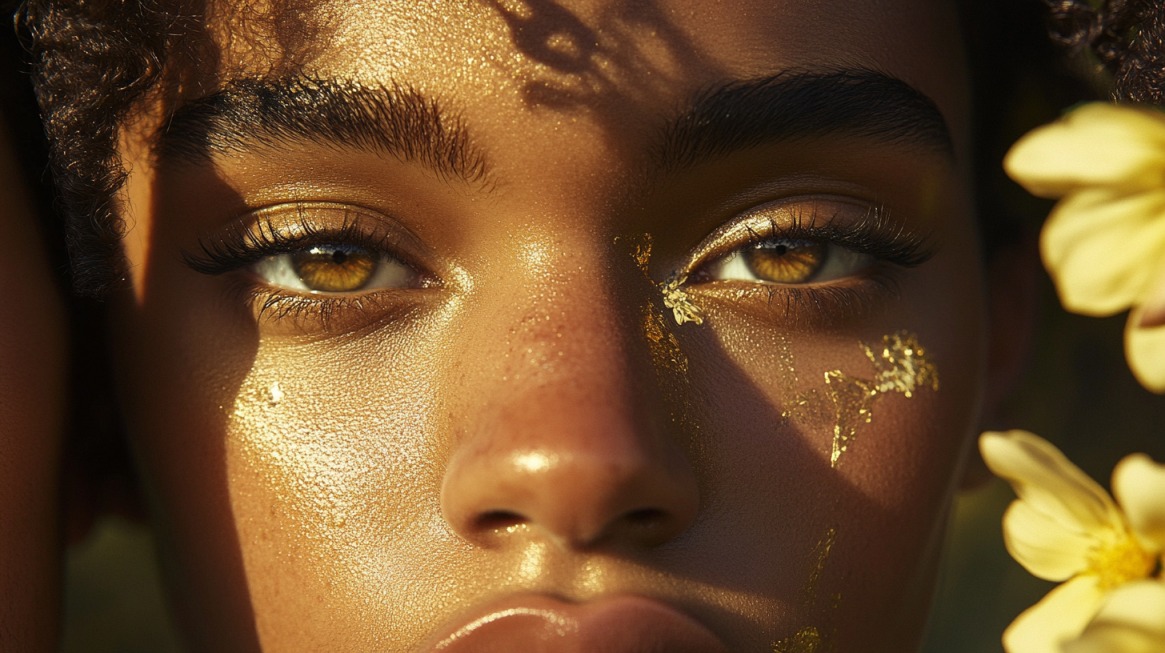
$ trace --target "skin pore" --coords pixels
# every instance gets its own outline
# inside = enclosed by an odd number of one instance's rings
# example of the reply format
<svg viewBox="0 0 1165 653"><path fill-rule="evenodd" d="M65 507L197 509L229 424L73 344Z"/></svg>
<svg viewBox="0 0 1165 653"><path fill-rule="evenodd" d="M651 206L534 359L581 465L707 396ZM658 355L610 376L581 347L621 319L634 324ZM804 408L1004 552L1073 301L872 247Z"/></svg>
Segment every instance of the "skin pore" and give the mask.
<svg viewBox="0 0 1165 653"><path fill-rule="evenodd" d="M122 202L130 280L111 308L122 409L155 516L176 612L196 650L352 650L509 650L498 638L534 651L532 629L563 637L548 650L585 650L592 617L611 627L601 650L630 650L683 620L692 651L913 651L927 612L944 519L986 381L984 295L970 184L966 77L953 7L930 0L755 0L722 6L692 1L367 2L322 4L308 15L314 36L293 44L257 12L212 2L206 29L219 68L175 71L176 83L141 106L123 132L121 153L130 175ZM830 373L869 390L885 377L883 342L896 335L921 346L941 383L879 390L839 463L831 462L841 411L830 401Z"/></svg>
<svg viewBox="0 0 1165 653"><path fill-rule="evenodd" d="M0 237L9 250L0 279L0 290L11 303L0 315L0 534L0 599L0 647L7 650L54 651L57 627L60 539L56 490L65 393L65 335L63 311L36 227L36 216L24 174L20 168L4 116L0 117Z"/></svg>

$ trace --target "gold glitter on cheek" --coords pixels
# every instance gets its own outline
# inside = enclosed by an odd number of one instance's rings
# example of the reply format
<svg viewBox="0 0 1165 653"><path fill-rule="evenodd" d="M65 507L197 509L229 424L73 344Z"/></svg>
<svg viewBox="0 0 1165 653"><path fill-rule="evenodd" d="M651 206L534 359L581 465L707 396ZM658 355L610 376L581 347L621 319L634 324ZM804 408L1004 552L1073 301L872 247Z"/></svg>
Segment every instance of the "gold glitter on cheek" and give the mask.
<svg viewBox="0 0 1165 653"><path fill-rule="evenodd" d="M795 634L774 643L772 649L773 653L816 653L821 650L822 638L817 628L809 626L800 630Z"/></svg>
<svg viewBox="0 0 1165 653"><path fill-rule="evenodd" d="M832 370L824 373L825 391L835 410L835 422L830 460L831 467L837 468L843 455L852 447L862 424L869 424L873 418L872 408L875 399L885 393L899 393L910 399L918 389L928 387L936 392L940 388L937 368L927 360L925 348L919 343L916 335L903 331L883 336L881 350L877 351L863 343L859 345L876 370L873 380L853 378L839 370ZM786 418L802 415L816 403L817 391L811 391L795 398L782 414Z"/></svg>
<svg viewBox="0 0 1165 653"><path fill-rule="evenodd" d="M805 612L811 612L818 604L818 586L824 573L837 536L837 529L831 526L817 543L811 555L815 562L802 589L801 603ZM774 642L772 646L773 653L815 653L826 650L824 646L826 638L821 629L815 626L804 626L793 635ZM834 608L840 599L839 595L835 597Z"/></svg>
<svg viewBox="0 0 1165 653"><path fill-rule="evenodd" d="M643 306L643 332L648 344L656 369L667 370L684 376L688 370L688 359L681 349L678 339L668 328L660 311L650 303Z"/></svg>
<svg viewBox="0 0 1165 653"><path fill-rule="evenodd" d="M802 592L803 604L808 608L817 602L817 591L820 580L823 575L837 535L836 527L830 527L815 547L816 563L813 568Z"/></svg>
<svg viewBox="0 0 1165 653"><path fill-rule="evenodd" d="M878 392L875 387L864 381L846 376L839 369L825 373L827 392L835 408L836 420L834 428L830 461L832 467L836 468L843 453L847 452L851 443L856 437L859 425L863 423L870 423L872 419L872 403Z"/></svg>
<svg viewBox="0 0 1165 653"><path fill-rule="evenodd" d="M797 383L797 374L795 361L790 341L788 337L783 334L779 334L777 342L777 359L781 368L782 375L780 380L783 396L790 397L795 396Z"/></svg>
<svg viewBox="0 0 1165 653"><path fill-rule="evenodd" d="M653 238L650 233L645 233L640 241L633 244L633 249L632 256L641 272L650 279L650 261L652 254L653 242Z"/></svg>

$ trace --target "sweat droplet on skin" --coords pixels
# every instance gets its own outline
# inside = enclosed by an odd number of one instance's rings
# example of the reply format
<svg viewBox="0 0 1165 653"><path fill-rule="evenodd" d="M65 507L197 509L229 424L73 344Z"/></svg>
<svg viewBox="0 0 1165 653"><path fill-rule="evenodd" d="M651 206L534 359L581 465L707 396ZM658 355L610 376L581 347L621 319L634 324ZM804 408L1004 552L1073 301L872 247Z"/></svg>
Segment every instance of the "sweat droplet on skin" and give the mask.
<svg viewBox="0 0 1165 653"><path fill-rule="evenodd" d="M277 381L271 383L268 389L267 398L268 404L274 406L279 404L284 399L284 393L281 388L279 382Z"/></svg>

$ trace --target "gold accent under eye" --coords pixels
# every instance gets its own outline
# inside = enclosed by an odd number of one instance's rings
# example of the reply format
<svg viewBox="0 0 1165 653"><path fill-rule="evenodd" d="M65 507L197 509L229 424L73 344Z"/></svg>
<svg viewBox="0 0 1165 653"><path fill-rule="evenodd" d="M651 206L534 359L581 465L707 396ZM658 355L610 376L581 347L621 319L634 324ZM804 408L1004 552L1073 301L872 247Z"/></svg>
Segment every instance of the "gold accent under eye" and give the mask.
<svg viewBox="0 0 1165 653"><path fill-rule="evenodd" d="M872 410L875 399L886 393L899 393L910 399L919 388L929 387L936 392L939 388L938 370L927 358L925 349L914 334L902 331L882 337L882 348L879 352L861 342L860 347L876 369L874 379L861 379L850 376L837 369L825 372L825 391L833 406L836 420L834 428L830 464L832 468L837 468L843 455L849 451L857 436L860 424L869 424L873 418ZM817 404L818 390L812 390L795 398L790 407L782 411L782 417L789 418L803 414Z"/></svg>
<svg viewBox="0 0 1165 653"><path fill-rule="evenodd" d="M687 278L686 274L681 276L672 276L660 286L663 296L663 300L665 307L672 309L674 319L679 326L689 322L702 325L703 319L699 307L694 304L684 288Z"/></svg>

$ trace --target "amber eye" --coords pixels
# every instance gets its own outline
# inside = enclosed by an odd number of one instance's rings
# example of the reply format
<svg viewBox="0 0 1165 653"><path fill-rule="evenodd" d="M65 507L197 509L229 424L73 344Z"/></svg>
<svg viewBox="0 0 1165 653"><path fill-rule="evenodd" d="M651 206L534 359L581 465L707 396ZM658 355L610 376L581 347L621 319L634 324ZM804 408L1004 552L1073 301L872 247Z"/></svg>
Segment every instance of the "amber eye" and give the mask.
<svg viewBox="0 0 1165 653"><path fill-rule="evenodd" d="M291 254L291 263L296 275L309 290L320 292L351 292L362 289L372 277L380 257L375 253L362 248L342 245L327 245L315 247Z"/></svg>
<svg viewBox="0 0 1165 653"><path fill-rule="evenodd" d="M713 261L703 269L708 280L733 280L792 285L829 282L859 273L873 263L874 257L830 242L795 238L774 238L743 246L729 254Z"/></svg>
<svg viewBox="0 0 1165 653"><path fill-rule="evenodd" d="M760 280L786 284L804 283L811 280L823 267L828 253L826 244L802 240L782 240L778 241L761 243L742 252L745 263L750 271Z"/></svg>
<svg viewBox="0 0 1165 653"><path fill-rule="evenodd" d="M406 288L415 286L419 282L417 272L397 259L374 249L351 244L338 243L309 246L292 252L270 256L256 263L252 269L262 279L273 286L301 292L338 294L364 292L389 288Z"/></svg>

